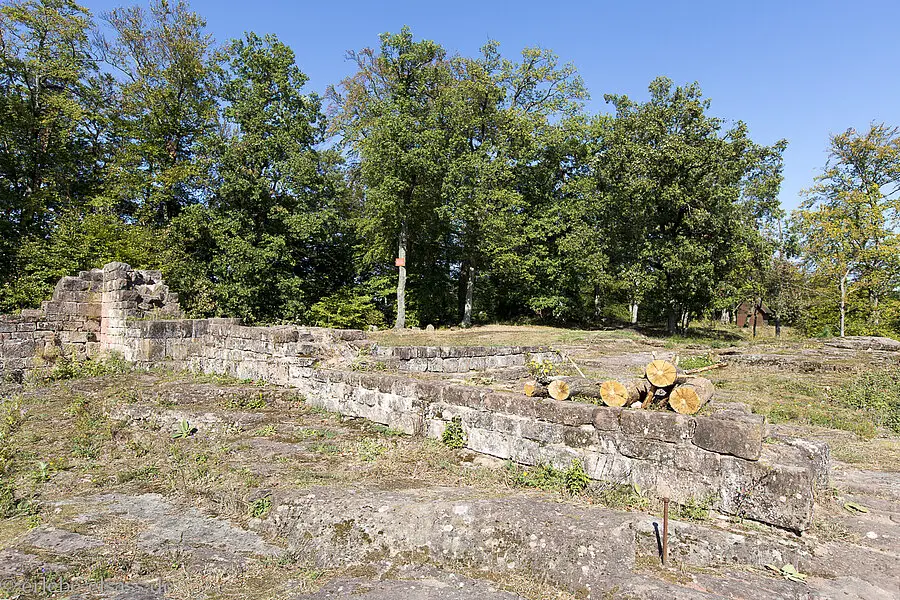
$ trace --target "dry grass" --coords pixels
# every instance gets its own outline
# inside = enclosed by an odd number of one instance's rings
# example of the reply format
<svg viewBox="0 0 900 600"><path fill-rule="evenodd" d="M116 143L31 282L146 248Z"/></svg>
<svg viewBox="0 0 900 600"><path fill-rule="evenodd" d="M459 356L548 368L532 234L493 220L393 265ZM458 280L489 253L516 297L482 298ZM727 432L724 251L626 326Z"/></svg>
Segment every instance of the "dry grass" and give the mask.
<svg viewBox="0 0 900 600"><path fill-rule="evenodd" d="M463 329L459 328L439 329L430 334L422 330L408 330L398 331L391 329L368 333L368 337L381 345L390 346L424 345L451 346L553 346L571 344L597 343L617 339L629 339L638 340L644 338L640 333L627 329L600 331L577 330L540 326L515 326L489 325Z"/></svg>
<svg viewBox="0 0 900 600"><path fill-rule="evenodd" d="M620 328L601 330L585 330L540 326L489 325L469 328L441 328L429 333L423 330L411 329L400 331L389 329L368 333L369 338L385 346L427 345L450 346L554 346L600 344L616 340L630 340L671 348L694 346L712 348L748 344L760 344L797 347L804 341L789 328L784 328L782 338L775 338L773 327L759 328L755 339L749 330L742 330L716 322L698 323L685 335L668 336L657 330L638 331L630 328Z"/></svg>

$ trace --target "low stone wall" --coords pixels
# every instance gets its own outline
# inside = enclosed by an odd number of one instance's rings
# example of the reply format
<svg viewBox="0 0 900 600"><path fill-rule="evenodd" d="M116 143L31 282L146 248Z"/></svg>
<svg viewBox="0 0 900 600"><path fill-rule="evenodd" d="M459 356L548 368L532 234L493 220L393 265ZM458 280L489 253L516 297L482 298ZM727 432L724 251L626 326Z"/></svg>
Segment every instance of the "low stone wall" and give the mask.
<svg viewBox="0 0 900 600"><path fill-rule="evenodd" d="M288 381L303 392L311 403L343 414L363 417L413 434L420 433L439 439L450 421L459 416L466 438L466 447L474 451L528 465L544 463L563 469L579 459L590 478L616 484L630 484L671 497L676 503L711 498L716 510L797 531L807 530L811 523L816 488L827 484L829 456L826 444L787 439L775 444L764 443L766 425L764 418L727 405L710 415L691 417L666 412L625 410L582 403L530 398L478 387L411 379L399 376L316 369L311 377Z"/></svg>
<svg viewBox="0 0 900 600"><path fill-rule="evenodd" d="M40 310L1 320L0 366L26 367L48 335L88 356L102 350L118 352L141 368L159 366L235 376L298 388L311 404L347 415L361 417L411 433L440 438L449 423L458 418L470 450L528 465L547 463L563 469L580 460L591 478L616 484L632 484L682 502L709 498L719 511L797 531L810 527L816 489L828 484L828 450L826 445L788 438L765 444L765 420L733 404L708 415L689 417L666 412L622 410L582 403L533 398L434 379L354 371L349 368L366 341L364 332L292 326L246 327L234 319L152 319L156 314L179 315L176 299L153 272L135 271L120 262L61 281L52 300ZM376 349L376 355L404 361L408 370L438 372L518 366L531 348L408 348Z"/></svg>
<svg viewBox="0 0 900 600"><path fill-rule="evenodd" d="M375 346L372 357L404 372L463 373L474 370L479 371L525 367L529 360L544 360L558 363L562 360L559 354L546 348L517 346L503 347L470 346L464 347L414 346L394 347Z"/></svg>

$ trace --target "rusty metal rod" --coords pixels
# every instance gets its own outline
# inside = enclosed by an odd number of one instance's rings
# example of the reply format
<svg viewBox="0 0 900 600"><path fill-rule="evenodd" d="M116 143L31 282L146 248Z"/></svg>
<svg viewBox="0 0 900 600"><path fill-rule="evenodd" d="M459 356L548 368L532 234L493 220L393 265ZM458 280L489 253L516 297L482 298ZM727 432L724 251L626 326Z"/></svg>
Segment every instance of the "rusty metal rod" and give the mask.
<svg viewBox="0 0 900 600"><path fill-rule="evenodd" d="M668 520L669 498L664 498L663 501L664 506L663 509L663 523L662 546L662 563L664 567L667 563L668 547Z"/></svg>

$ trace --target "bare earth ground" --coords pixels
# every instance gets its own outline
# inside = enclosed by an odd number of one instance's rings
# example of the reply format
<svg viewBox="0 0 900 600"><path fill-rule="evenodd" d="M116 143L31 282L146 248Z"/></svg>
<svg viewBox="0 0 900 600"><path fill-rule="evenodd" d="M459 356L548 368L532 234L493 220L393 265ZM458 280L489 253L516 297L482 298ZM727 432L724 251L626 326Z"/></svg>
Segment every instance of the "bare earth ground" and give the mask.
<svg viewBox="0 0 900 600"><path fill-rule="evenodd" d="M882 429L861 426L864 415L840 408L838 421L824 419L847 373L797 373L765 367L731 366L709 373L727 399L746 402L775 421L771 435L788 432L831 442L836 460L830 490L819 499L816 526L803 537L689 507L673 508L671 561L660 566L654 528L659 523L660 503L647 493L595 486L579 496L523 486L523 468L308 407L293 391L220 378L152 372L65 381L39 387L0 384L2 439L15 485L12 496L0 494L11 516L0 520L0 598L231 598L488 599L589 597L584 582L594 582L592 598L790 598L892 599L900 597L900 438ZM380 343L420 344L541 345L558 347L592 376L636 374L653 354L689 356L732 348L790 354L815 343L721 339L657 340L631 332L574 332L549 328L492 328L458 331L373 334ZM764 567L773 563L779 568L788 562L809 578L802 584ZM863 355L854 368L868 369Z"/></svg>

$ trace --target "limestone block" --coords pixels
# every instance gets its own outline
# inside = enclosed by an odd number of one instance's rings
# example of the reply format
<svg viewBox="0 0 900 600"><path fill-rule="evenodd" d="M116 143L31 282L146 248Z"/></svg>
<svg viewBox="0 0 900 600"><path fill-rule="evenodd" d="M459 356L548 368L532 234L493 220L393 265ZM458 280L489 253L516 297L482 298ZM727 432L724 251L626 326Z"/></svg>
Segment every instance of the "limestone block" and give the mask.
<svg viewBox="0 0 900 600"><path fill-rule="evenodd" d="M578 427L563 426L563 444L571 448L575 448L579 449L588 447L595 446L599 438L596 430L590 425L583 425Z"/></svg>
<svg viewBox="0 0 900 600"><path fill-rule="evenodd" d="M691 439L695 425L693 419L679 414L659 411L641 410L625 410L621 412L620 421L622 430L626 435L638 436L653 440L675 443L683 442Z"/></svg>
<svg viewBox="0 0 900 600"><path fill-rule="evenodd" d="M491 410L485 403L485 395L495 395L490 393L490 390L472 386L454 385L448 385L443 388L441 398L443 402L460 406L466 406L472 408L486 408Z"/></svg>
<svg viewBox="0 0 900 600"><path fill-rule="evenodd" d="M620 415L623 411L621 408L613 407L598 406L593 409L592 418L592 422L595 428L602 431L618 431L620 428Z"/></svg>
<svg viewBox="0 0 900 600"><path fill-rule="evenodd" d="M538 418L548 421L574 426L592 424L595 405L580 402L560 401L548 399L540 402L538 406Z"/></svg>
<svg viewBox="0 0 900 600"><path fill-rule="evenodd" d="M696 427L693 434L693 443L701 448L722 454L728 454L750 460L756 460L760 458L765 421L764 417L756 415L743 415L739 413L721 413L712 417L696 416Z"/></svg>
<svg viewBox="0 0 900 600"><path fill-rule="evenodd" d="M679 450L674 443L632 437L625 435L619 441L619 449L622 454L631 458L643 460L648 460L657 463L669 465L674 464L675 456Z"/></svg>
<svg viewBox="0 0 900 600"><path fill-rule="evenodd" d="M759 521L799 532L809 529L812 521L814 499L813 476L808 468L778 464L771 464L767 461L748 461L735 457L724 456L720 491L720 511Z"/></svg>
<svg viewBox="0 0 900 600"><path fill-rule="evenodd" d="M544 444L561 444L565 443L565 434L566 426L545 421L540 421L532 419L524 419L520 426L521 436Z"/></svg>
<svg viewBox="0 0 900 600"><path fill-rule="evenodd" d="M533 418L537 418L541 411L542 400L509 393L495 392L484 394L483 405L486 410L518 415Z"/></svg>
<svg viewBox="0 0 900 600"><path fill-rule="evenodd" d="M723 455L715 452L711 452L692 445L690 446L680 446L674 457L674 465L676 469L696 474L717 475L721 473Z"/></svg>

